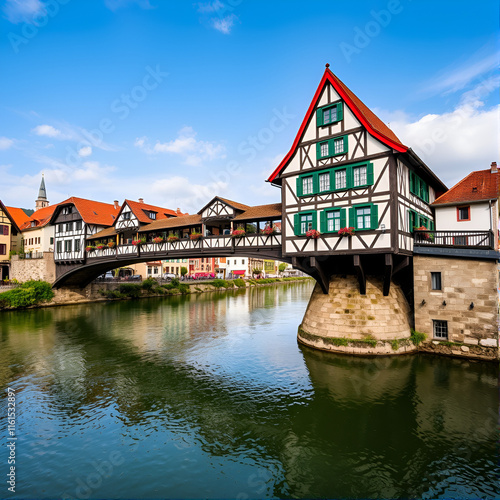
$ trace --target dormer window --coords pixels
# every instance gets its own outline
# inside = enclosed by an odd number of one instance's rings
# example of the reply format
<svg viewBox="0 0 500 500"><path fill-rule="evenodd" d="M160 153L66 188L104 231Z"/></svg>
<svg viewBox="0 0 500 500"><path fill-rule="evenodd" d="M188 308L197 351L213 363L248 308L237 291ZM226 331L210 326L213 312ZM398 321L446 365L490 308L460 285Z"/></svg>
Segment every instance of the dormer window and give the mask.
<svg viewBox="0 0 500 500"><path fill-rule="evenodd" d="M71 206L67 206L69 207L64 207L62 210L62 214L65 215L67 215L73 213L73 207Z"/></svg>
<svg viewBox="0 0 500 500"><path fill-rule="evenodd" d="M146 212L146 213L150 219L155 220L156 220L157 213L152 211L150 211Z"/></svg>
<svg viewBox="0 0 500 500"><path fill-rule="evenodd" d="M131 212L123 212L122 214L122 218L125 220L130 220L131 216Z"/></svg>
<svg viewBox="0 0 500 500"><path fill-rule="evenodd" d="M36 221L32 221L30 227L36 227Z"/></svg>

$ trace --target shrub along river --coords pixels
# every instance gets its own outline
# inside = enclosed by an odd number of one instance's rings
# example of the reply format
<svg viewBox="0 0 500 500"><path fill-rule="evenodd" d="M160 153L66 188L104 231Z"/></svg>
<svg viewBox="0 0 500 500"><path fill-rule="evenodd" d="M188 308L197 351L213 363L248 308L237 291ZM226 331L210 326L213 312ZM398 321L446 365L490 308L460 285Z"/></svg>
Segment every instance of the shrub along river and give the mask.
<svg viewBox="0 0 500 500"><path fill-rule="evenodd" d="M0 384L2 392L0 415L2 498L145 498L384 497L448 497L493 498L499 494L495 471L497 464L498 368L495 364L420 355L371 359L346 357L311 350L297 345L296 334L313 287L307 282L227 292L5 312L0 313ZM16 402L15 493L8 491L7 388L13 388Z"/></svg>

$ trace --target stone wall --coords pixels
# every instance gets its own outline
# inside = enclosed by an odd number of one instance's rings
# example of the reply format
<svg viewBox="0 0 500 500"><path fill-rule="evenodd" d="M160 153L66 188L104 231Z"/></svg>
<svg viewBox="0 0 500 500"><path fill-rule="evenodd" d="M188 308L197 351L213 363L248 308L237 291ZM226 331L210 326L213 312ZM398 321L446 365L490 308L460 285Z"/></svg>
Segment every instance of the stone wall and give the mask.
<svg viewBox="0 0 500 500"><path fill-rule="evenodd" d="M392 282L388 297L383 295L383 284L381 279L374 277L366 277L366 295L360 295L358 282L356 276L333 276L330 281L328 295L322 293L320 286L316 284L298 334L299 341L314 348L354 354L400 354L417 349L410 340L412 315L407 301L400 287Z"/></svg>
<svg viewBox="0 0 500 500"><path fill-rule="evenodd" d="M51 283L55 282L55 267L54 254L51 252L43 252L43 259L19 259L19 255L13 255L11 258L11 263L10 278L23 282L31 280L42 280Z"/></svg>
<svg viewBox="0 0 500 500"><path fill-rule="evenodd" d="M424 350L439 350L436 346L441 345L449 348L451 355L468 355L474 351L473 346L481 347L481 355L486 356L485 351L492 350L491 356L498 357L498 333L499 325L498 266L496 261L490 260L467 259L432 256L421 256L415 255L413 260L414 268L414 277L415 329L427 335L427 346L423 346ZM443 320L448 322L448 339L435 339L433 332L433 320ZM431 290L431 272L441 272L442 290Z"/></svg>

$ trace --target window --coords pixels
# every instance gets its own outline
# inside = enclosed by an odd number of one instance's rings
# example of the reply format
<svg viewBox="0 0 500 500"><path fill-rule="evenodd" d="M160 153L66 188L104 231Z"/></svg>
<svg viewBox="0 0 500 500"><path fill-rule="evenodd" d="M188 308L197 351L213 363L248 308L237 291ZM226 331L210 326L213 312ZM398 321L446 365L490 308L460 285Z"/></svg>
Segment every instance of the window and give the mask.
<svg viewBox="0 0 500 500"><path fill-rule="evenodd" d="M71 206L67 206L69 207L64 207L62 210L62 214L67 215L67 214L71 214L73 211L73 207Z"/></svg>
<svg viewBox="0 0 500 500"><path fill-rule="evenodd" d="M122 214L122 218L125 220L130 220L131 216L131 212L123 212Z"/></svg>
<svg viewBox="0 0 500 500"><path fill-rule="evenodd" d="M309 176L302 178L302 194L304 195L313 194L314 190L313 189L313 176Z"/></svg>
<svg viewBox="0 0 500 500"><path fill-rule="evenodd" d="M75 224L75 229L76 231L80 231L82 228L82 221L76 221Z"/></svg>
<svg viewBox="0 0 500 500"><path fill-rule="evenodd" d="M72 240L65 240L64 243L65 252L71 252L72 250Z"/></svg>
<svg viewBox="0 0 500 500"><path fill-rule="evenodd" d="M317 111L317 126L320 127L333 124L343 119L343 107L342 102L337 102L339 103L332 104L318 108Z"/></svg>
<svg viewBox="0 0 500 500"><path fill-rule="evenodd" d="M294 219L294 233L298 236L302 236L306 234L306 232L312 229L316 229L316 212L305 212L301 213L295 214Z"/></svg>
<svg viewBox="0 0 500 500"><path fill-rule="evenodd" d="M79 239L75 239L74 242L74 251L76 252L80 252L81 247L80 242L80 240Z"/></svg>
<svg viewBox="0 0 500 500"><path fill-rule="evenodd" d="M354 187L362 186L367 184L367 167L365 166L359 166L361 167L357 167L353 168L353 173L354 181L353 183Z"/></svg>
<svg viewBox="0 0 500 500"><path fill-rule="evenodd" d="M427 228L432 231L434 230L434 222L428 218L420 214L413 210L408 210L409 222L409 232L413 232L416 228L423 227Z"/></svg>
<svg viewBox="0 0 500 500"><path fill-rule="evenodd" d="M147 270L147 274L150 275L151 275L152 271L151 267L148 266Z"/></svg>
<svg viewBox="0 0 500 500"><path fill-rule="evenodd" d="M429 189L427 184L417 175L415 173L410 171L410 192L418 197L424 201L428 203L429 201Z"/></svg>
<svg viewBox="0 0 500 500"><path fill-rule="evenodd" d="M150 219L155 220L156 220L156 216L157 214L156 212L148 211L150 212L146 212L146 213Z"/></svg>
<svg viewBox="0 0 500 500"><path fill-rule="evenodd" d="M327 209L320 213L320 229L321 233L332 232L330 233L337 232L342 228L346 226L346 209Z"/></svg>
<svg viewBox="0 0 500 500"><path fill-rule="evenodd" d="M63 224L58 224L57 227L57 233L59 233L63 231Z"/></svg>
<svg viewBox="0 0 500 500"><path fill-rule="evenodd" d="M158 267L155 267L154 270L154 274L158 274Z"/></svg>
<svg viewBox="0 0 500 500"><path fill-rule="evenodd" d="M52 245L54 244L54 238L52 237L50 237L50 241L49 244Z"/></svg>
<svg viewBox="0 0 500 500"><path fill-rule="evenodd" d="M345 169L341 169L343 170L336 170L335 173L335 189L347 189L347 173Z"/></svg>
<svg viewBox="0 0 500 500"><path fill-rule="evenodd" d="M0 244L0 255L6 255L6 248L7 248L6 244Z"/></svg>
<svg viewBox="0 0 500 500"><path fill-rule="evenodd" d="M448 326L447 321L441 320L433 320L433 328L434 338L443 339L448 339Z"/></svg>
<svg viewBox="0 0 500 500"><path fill-rule="evenodd" d="M465 206L463 207L457 207L457 221L469 221L470 219L470 208L469 206Z"/></svg>
<svg viewBox="0 0 500 500"><path fill-rule="evenodd" d="M61 253L62 251L62 241L58 241L57 244L56 249L57 253Z"/></svg>
<svg viewBox="0 0 500 500"><path fill-rule="evenodd" d="M243 258L241 263L242 263L243 266L245 263L245 262Z"/></svg>
<svg viewBox="0 0 500 500"><path fill-rule="evenodd" d="M68 232L73 231L73 223L67 223L66 226L66 231Z"/></svg>
<svg viewBox="0 0 500 500"><path fill-rule="evenodd" d="M344 136L333 138L326 141L323 141L316 144L317 152L317 158L318 160L346 153L348 149L348 139L346 134Z"/></svg>
<svg viewBox="0 0 500 500"><path fill-rule="evenodd" d="M349 226L353 227L357 230L361 230L378 229L378 205L374 204L366 204L364 205L354 206L349 209Z"/></svg>
<svg viewBox="0 0 500 500"><path fill-rule="evenodd" d="M434 290L442 290L441 281L441 272L431 272L431 289Z"/></svg>
<svg viewBox="0 0 500 500"><path fill-rule="evenodd" d="M329 171L324 173L320 173L319 176L319 188L320 192L329 191L330 189L330 175Z"/></svg>
<svg viewBox="0 0 500 500"><path fill-rule="evenodd" d="M9 235L9 226L7 225L0 225L0 234L7 235Z"/></svg>

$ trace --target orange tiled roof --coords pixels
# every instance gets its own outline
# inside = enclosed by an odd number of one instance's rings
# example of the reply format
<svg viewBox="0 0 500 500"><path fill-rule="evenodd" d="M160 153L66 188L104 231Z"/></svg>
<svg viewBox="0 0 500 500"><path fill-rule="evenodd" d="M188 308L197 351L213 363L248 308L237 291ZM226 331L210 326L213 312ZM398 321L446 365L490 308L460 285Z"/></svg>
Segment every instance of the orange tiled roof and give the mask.
<svg viewBox="0 0 500 500"><path fill-rule="evenodd" d="M30 218L23 210L23 209L15 207L5 207L16 224L20 229L24 224L30 220Z"/></svg>
<svg viewBox="0 0 500 500"><path fill-rule="evenodd" d="M38 229L45 226L49 223L55 209L57 208L58 204L54 204L40 209L34 212L27 222L24 223L22 227L20 227L21 231L26 231L32 229ZM32 228L30 224L34 221L36 224L36 226Z"/></svg>
<svg viewBox="0 0 500 500"><path fill-rule="evenodd" d="M70 204L74 204L85 223L106 226L112 226L114 223L119 211L113 204L104 203L91 200L74 197L72 197L60 203L58 206Z"/></svg>
<svg viewBox="0 0 500 500"><path fill-rule="evenodd" d="M103 229L93 235L87 236L86 240L95 240L103 238L108 238L114 236L116 236L117 233L114 226Z"/></svg>
<svg viewBox="0 0 500 500"><path fill-rule="evenodd" d="M262 205L250 207L244 212L236 216L233 220L244 220L261 219L268 218L281 217L282 213L282 205L283 204L279 203L272 204Z"/></svg>
<svg viewBox="0 0 500 500"><path fill-rule="evenodd" d="M186 215L178 217L159 220L142 227L138 232L146 232L165 229L185 227L192 226L201 225L201 214L194 214L192 215Z"/></svg>
<svg viewBox="0 0 500 500"><path fill-rule="evenodd" d="M500 173L492 173L491 170L472 171L468 176L463 179L438 198L432 204L433 206L437 205L448 204L463 203L487 200L495 199L499 197L499 192L500 186L499 179Z"/></svg>
<svg viewBox="0 0 500 500"><path fill-rule="evenodd" d="M234 208L240 210L246 210L251 207L247 205L227 199L221 197L217 197L217 198L233 207Z"/></svg>
<svg viewBox="0 0 500 500"><path fill-rule="evenodd" d="M151 205L141 202L134 201L130 200L124 200L128 205L134 214L141 223L151 223L152 219L151 219L145 214L144 210L155 212L157 213L156 220L165 219L171 217L175 217L179 215L176 211L166 208Z"/></svg>

